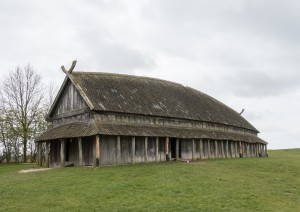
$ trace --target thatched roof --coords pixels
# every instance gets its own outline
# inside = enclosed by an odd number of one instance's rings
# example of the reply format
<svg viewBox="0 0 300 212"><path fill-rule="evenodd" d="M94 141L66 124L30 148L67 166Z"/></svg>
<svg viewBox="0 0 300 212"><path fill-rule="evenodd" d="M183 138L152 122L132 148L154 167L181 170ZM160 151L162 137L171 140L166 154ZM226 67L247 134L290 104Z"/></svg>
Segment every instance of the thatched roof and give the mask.
<svg viewBox="0 0 300 212"><path fill-rule="evenodd" d="M152 125L142 125L110 124L96 123L90 124L83 122L78 122L64 125L53 128L49 130L40 136L36 141L43 141L56 139L71 138L83 137L88 136L92 136L97 134L108 135L136 136L163 137L172 137L190 139L196 138L197 139L205 139L209 138L210 139L224 140L245 141L251 143L262 143L266 144L266 142L254 135L252 136L226 132L192 128L172 127L164 127Z"/></svg>
<svg viewBox="0 0 300 212"><path fill-rule="evenodd" d="M165 117L219 123L226 125L249 129L258 132L251 124L238 113L219 101L201 92L177 83L152 78L108 73L74 72L69 75L65 83L71 81L84 99L90 110L102 112L114 112L130 114ZM53 105L48 117L52 117L57 103L57 100Z"/></svg>

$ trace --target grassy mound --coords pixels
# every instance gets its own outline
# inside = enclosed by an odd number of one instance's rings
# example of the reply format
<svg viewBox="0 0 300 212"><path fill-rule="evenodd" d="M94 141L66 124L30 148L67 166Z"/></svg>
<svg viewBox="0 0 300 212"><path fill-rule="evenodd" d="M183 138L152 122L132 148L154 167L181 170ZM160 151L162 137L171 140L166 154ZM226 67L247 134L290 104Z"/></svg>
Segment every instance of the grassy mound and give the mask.
<svg viewBox="0 0 300 212"><path fill-rule="evenodd" d="M140 164L97 168L98 169L77 167L67 168L59 168L40 172L18 173L20 169L39 168L35 165L0 165L0 211L114 211L172 211L176 210L187 211L300 211L300 149L292 149L284 150L269 151L269 158L253 158L231 159L205 160L188 163L178 162Z"/></svg>

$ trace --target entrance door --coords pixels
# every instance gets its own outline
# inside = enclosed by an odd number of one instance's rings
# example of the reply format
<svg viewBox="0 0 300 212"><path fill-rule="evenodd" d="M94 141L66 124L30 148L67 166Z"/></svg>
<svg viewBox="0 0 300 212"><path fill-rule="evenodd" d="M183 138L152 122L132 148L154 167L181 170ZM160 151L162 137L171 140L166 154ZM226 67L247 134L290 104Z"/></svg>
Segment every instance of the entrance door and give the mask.
<svg viewBox="0 0 300 212"><path fill-rule="evenodd" d="M176 159L176 138L172 138L170 139L171 151L171 159ZM181 141L179 138L179 151L178 149L179 153L179 158L181 158Z"/></svg>
<svg viewBox="0 0 300 212"><path fill-rule="evenodd" d="M171 154L171 159L176 159L176 138L171 138L170 140Z"/></svg>

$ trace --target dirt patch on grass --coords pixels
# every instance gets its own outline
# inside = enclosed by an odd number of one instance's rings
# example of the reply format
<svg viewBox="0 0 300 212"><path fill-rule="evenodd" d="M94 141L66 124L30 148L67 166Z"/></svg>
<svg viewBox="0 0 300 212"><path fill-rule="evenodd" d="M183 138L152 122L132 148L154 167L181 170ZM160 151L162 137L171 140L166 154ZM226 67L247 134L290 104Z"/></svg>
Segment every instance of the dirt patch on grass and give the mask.
<svg viewBox="0 0 300 212"><path fill-rule="evenodd" d="M33 172L46 171L51 169L53 168L40 168L38 169L34 169L20 170L19 173L28 173Z"/></svg>

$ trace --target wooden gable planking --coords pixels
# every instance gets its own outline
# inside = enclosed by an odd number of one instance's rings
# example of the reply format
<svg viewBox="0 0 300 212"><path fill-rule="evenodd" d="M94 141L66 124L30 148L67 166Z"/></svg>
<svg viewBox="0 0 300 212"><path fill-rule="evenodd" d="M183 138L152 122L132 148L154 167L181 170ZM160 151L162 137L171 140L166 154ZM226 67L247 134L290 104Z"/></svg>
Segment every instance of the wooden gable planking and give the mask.
<svg viewBox="0 0 300 212"><path fill-rule="evenodd" d="M76 89L74 85L69 81L66 86L63 92L61 97L58 102L57 106L55 110L54 117L63 114L78 110L86 108L87 106L85 102L79 93Z"/></svg>

